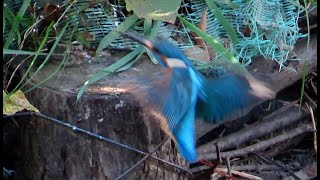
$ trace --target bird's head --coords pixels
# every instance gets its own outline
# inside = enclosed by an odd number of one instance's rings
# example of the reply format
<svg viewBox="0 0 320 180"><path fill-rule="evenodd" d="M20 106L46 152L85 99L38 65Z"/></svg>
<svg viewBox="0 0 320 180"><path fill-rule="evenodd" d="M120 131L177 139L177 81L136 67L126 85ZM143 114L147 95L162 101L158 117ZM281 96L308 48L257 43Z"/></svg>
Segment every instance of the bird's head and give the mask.
<svg viewBox="0 0 320 180"><path fill-rule="evenodd" d="M154 57L162 67L167 68L187 68L192 65L191 64L187 58L185 56L178 46L166 40L160 38L156 38L156 39L152 41L148 39L144 38L137 34L132 32L121 32L121 34L145 46L148 50L152 52L152 54Z"/></svg>

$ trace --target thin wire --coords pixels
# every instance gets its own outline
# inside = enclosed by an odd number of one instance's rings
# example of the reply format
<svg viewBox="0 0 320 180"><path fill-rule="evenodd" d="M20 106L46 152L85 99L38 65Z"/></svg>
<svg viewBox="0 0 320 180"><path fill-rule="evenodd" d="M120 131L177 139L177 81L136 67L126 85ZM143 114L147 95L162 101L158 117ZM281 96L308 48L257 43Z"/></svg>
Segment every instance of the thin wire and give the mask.
<svg viewBox="0 0 320 180"><path fill-rule="evenodd" d="M118 180L122 178L130 172L144 161L150 156L166 142L167 142L168 138L167 136L163 141L159 144L148 154L143 157L143 158L130 168L118 177L115 179Z"/></svg>
<svg viewBox="0 0 320 180"><path fill-rule="evenodd" d="M55 118L53 118L37 112L20 112L22 113L18 113L11 115L7 115L3 116L3 119L11 118L20 116L24 116L28 115L41 117L45 119L49 120L63 126L69 127L71 129L76 132L78 131L93 137L110 143L124 148L138 153L143 155L147 155L149 154L145 152L135 148L129 146L118 142L107 138L105 137L86 130L62 121ZM191 174L191 173L188 169L172 163L167 161L151 155L150 157L159 161L163 163L167 164L183 171Z"/></svg>

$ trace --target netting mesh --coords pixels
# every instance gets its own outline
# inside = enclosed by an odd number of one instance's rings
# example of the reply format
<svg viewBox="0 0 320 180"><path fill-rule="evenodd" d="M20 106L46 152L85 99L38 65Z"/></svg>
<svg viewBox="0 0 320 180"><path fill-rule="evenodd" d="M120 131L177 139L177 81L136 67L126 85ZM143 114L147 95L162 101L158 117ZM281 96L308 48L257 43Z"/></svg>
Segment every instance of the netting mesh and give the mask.
<svg viewBox="0 0 320 180"><path fill-rule="evenodd" d="M236 45L232 44L228 38L225 30L215 17L213 13L209 10L208 11L206 22L207 27L206 32L214 37L230 51L237 59L245 64L250 64L253 56L261 55L276 61L280 64L280 68L283 67L283 63L288 60L288 56L297 40L305 35L299 33L298 23L297 22L301 11L295 6L287 0L252 0L248 2L245 0L232 0L232 2L238 4L240 8L232 8L226 4L216 3L217 6L236 31L239 41ZM85 18L79 19L79 15L73 17L73 24L70 28L77 23L79 23L78 31L87 31L95 37L95 41L92 45L98 45L101 39L125 20L128 15L124 4L114 0L112 3L102 4L97 4L85 10L82 14ZM169 25L166 23L162 23L158 34L178 44L182 50L195 46L189 35L190 30L182 26ZM200 22L202 16L207 6L205 2L201 0L194 0L192 1L182 1L180 9L181 15L191 22L196 25ZM110 47L122 49L127 48L132 49L138 46L137 44L125 38L120 37L111 43ZM82 7L90 2L90 0L78 0L76 4L69 11L79 11ZM5 3L17 12L18 1L9 1ZM143 33L143 23L135 25L134 30ZM217 54L211 59L214 60L221 56ZM180 40L176 42L178 36Z"/></svg>
<svg viewBox="0 0 320 180"><path fill-rule="evenodd" d="M238 0L233 2L240 5L240 7L235 9L231 8L228 5L216 3L223 14L228 20L235 30L239 39L239 44L235 45L232 45L228 48L238 60L242 60L245 64L249 64L254 56L261 55L276 61L281 65L288 59L288 54L292 51L297 39L302 37L305 35L299 33L299 29L297 24L300 12L297 8L288 1L282 0L253 0L249 2ZM226 38L226 32L222 26L209 10L207 18L207 32L222 43L224 42L221 38ZM200 21L201 16L206 7L207 7L205 3L201 1L192 1L191 8L195 11L186 16L196 24Z"/></svg>

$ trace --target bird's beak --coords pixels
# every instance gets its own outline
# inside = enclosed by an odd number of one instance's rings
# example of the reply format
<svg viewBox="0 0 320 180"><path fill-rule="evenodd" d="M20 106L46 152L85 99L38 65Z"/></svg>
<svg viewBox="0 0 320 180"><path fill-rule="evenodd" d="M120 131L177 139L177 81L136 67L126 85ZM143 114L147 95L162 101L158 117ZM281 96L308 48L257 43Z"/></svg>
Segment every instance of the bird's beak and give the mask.
<svg viewBox="0 0 320 180"><path fill-rule="evenodd" d="M155 55L159 57L162 62L166 65L168 65L167 57L161 53L156 49L151 41L142 37L136 33L128 31L129 32L117 32L120 34L126 37L127 37L132 40L141 44L147 48L149 50Z"/></svg>
<svg viewBox="0 0 320 180"><path fill-rule="evenodd" d="M144 38L137 34L133 32L127 31L129 32L117 32L120 34L124 36L129 38L130 39L143 45L150 50L153 51L154 47L152 42L149 40Z"/></svg>

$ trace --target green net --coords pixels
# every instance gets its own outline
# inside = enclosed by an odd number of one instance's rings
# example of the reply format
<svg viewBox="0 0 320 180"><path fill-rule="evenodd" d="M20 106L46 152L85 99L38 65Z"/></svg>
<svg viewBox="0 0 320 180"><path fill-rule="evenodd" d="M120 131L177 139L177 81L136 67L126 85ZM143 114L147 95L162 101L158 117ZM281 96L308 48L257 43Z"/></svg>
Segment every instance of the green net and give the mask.
<svg viewBox="0 0 320 180"><path fill-rule="evenodd" d="M238 4L240 8L230 8L228 5L216 3L221 11L236 31L239 40L239 44L228 46L229 51L233 53L236 58L246 64L251 63L253 57L259 55L269 58L278 62L281 68L284 62L289 59L289 54L293 49L294 44L296 43L297 39L306 36L300 33L299 34L298 19L302 11L288 1L282 0L252 0L248 2L239 0L231 2ZM222 26L214 16L212 12L209 11L207 17L207 33L211 35L223 43L223 38L226 38L226 32ZM191 8L194 12L188 14L187 16L189 20L196 24L199 23L202 14L207 6L203 1L192 1Z"/></svg>
<svg viewBox="0 0 320 180"><path fill-rule="evenodd" d="M215 38L222 44L240 61L245 64L251 63L254 56L262 55L279 63L280 69L285 66L282 64L289 59L289 54L292 50L298 38L306 36L299 33L298 18L302 11L288 0L232 0L232 2L238 5L238 8L231 8L229 5L215 2L217 6L232 26L236 31L239 42L238 44L232 44L229 39L225 30L209 9L206 20L206 32ZM73 16L73 24L69 27L71 28L78 23L78 32L87 31L96 38L92 45L97 46L103 37L124 21L129 15L125 8L123 1L109 1L109 3L97 4L83 11L81 9L90 3L90 0L78 0L76 4L71 7L69 11L79 12L79 14ZM190 36L190 30L180 25L178 26L163 22L157 34L177 44L183 51L194 46L194 42ZM194 0L192 1L183 1L179 10L181 16L196 25L200 22L202 16L207 6L203 0ZM111 43L110 47L118 49L133 49L138 45L127 38L120 37ZM16 12L18 11L20 1L5 1L5 4ZM143 22L137 25L132 29L143 34ZM221 57L217 53L211 60L215 60Z"/></svg>

